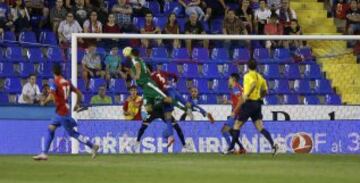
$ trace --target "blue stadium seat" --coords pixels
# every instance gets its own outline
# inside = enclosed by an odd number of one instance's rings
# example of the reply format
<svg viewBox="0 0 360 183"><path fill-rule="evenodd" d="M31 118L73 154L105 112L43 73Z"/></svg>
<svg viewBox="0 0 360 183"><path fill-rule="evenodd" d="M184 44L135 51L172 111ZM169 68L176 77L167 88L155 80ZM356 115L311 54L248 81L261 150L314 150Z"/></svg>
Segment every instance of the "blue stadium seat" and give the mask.
<svg viewBox="0 0 360 183"><path fill-rule="evenodd" d="M177 64L175 63L165 63L163 64L162 65L162 70L163 70L167 72L173 73L178 75L179 73L177 69Z"/></svg>
<svg viewBox="0 0 360 183"><path fill-rule="evenodd" d="M10 46L8 47L7 48L5 54L5 58L12 62L20 62L26 59L22 56L22 51L21 47L15 46Z"/></svg>
<svg viewBox="0 0 360 183"><path fill-rule="evenodd" d="M183 71L182 76L186 78L195 78L199 77L198 65L196 64L183 64Z"/></svg>
<svg viewBox="0 0 360 183"><path fill-rule="evenodd" d="M207 32L205 33L210 33L210 28L208 22L201 21L200 23L201 23L203 27L203 31Z"/></svg>
<svg viewBox="0 0 360 183"><path fill-rule="evenodd" d="M78 89L84 93L89 93L86 88L85 83L85 82L82 78L78 78L77 84L77 88L80 88Z"/></svg>
<svg viewBox="0 0 360 183"><path fill-rule="evenodd" d="M329 80L325 79L317 79L319 80L315 80L315 88L314 88L316 93L321 94L330 94L334 92L332 88Z"/></svg>
<svg viewBox="0 0 360 183"><path fill-rule="evenodd" d="M241 62L248 62L251 58L249 49L245 48L236 48L235 50L234 48L233 59L233 60Z"/></svg>
<svg viewBox="0 0 360 183"><path fill-rule="evenodd" d="M264 98L264 103L267 105L277 105L278 104L278 100L276 95L269 95Z"/></svg>
<svg viewBox="0 0 360 183"><path fill-rule="evenodd" d="M157 1L150 1L148 5L148 7L153 14L155 16L159 16L161 14L160 11L160 6Z"/></svg>
<svg viewBox="0 0 360 183"><path fill-rule="evenodd" d="M153 20L155 25L161 28L162 31L165 27L167 22L167 17L157 16L159 17L154 17Z"/></svg>
<svg viewBox="0 0 360 183"><path fill-rule="evenodd" d="M227 80L225 79L214 79L213 82L212 90L216 93L221 94L228 94L230 93L230 89L229 89Z"/></svg>
<svg viewBox="0 0 360 183"><path fill-rule="evenodd" d="M234 64L224 64L223 74L225 78L227 78L233 73L239 73L238 67Z"/></svg>
<svg viewBox="0 0 360 183"><path fill-rule="evenodd" d="M162 47L157 47L159 48L152 48L152 50L151 54L150 59L155 62L163 62L168 61L169 57L168 59L168 54L166 48Z"/></svg>
<svg viewBox="0 0 360 183"><path fill-rule="evenodd" d="M229 61L229 57L228 50L224 48L214 48L213 50L212 48L211 59L214 61L221 62L225 62Z"/></svg>
<svg viewBox="0 0 360 183"><path fill-rule="evenodd" d="M20 68L19 71L19 75L20 77L24 77L24 78L29 76L30 74L34 73L34 64L30 63L26 63L23 62L19 63Z"/></svg>
<svg viewBox="0 0 360 183"><path fill-rule="evenodd" d="M297 95L284 95L284 104L288 104L293 105L299 104L299 100Z"/></svg>
<svg viewBox="0 0 360 183"><path fill-rule="evenodd" d="M296 64L289 64L285 65L284 77L290 79L297 79L301 78L300 69L299 71L299 66Z"/></svg>
<svg viewBox="0 0 360 183"><path fill-rule="evenodd" d="M63 54L61 49L57 47L50 47L49 49L48 47L47 54L47 58L50 60L48 61L57 62L62 62L64 61Z"/></svg>
<svg viewBox="0 0 360 183"><path fill-rule="evenodd" d="M326 95L326 104L329 105L340 105L342 104L340 96L339 96L335 94L329 94L331 95Z"/></svg>
<svg viewBox="0 0 360 183"><path fill-rule="evenodd" d="M13 64L11 63L0 62L0 77L7 77L14 76L14 71Z"/></svg>
<svg viewBox="0 0 360 183"><path fill-rule="evenodd" d="M134 24L137 28L138 29L140 30L144 25L145 21L145 18L143 17L133 17L133 26Z"/></svg>
<svg viewBox="0 0 360 183"><path fill-rule="evenodd" d="M264 66L264 70L263 74L265 78L270 79L276 79L280 78L280 75L279 68L278 64L268 64Z"/></svg>
<svg viewBox="0 0 360 183"><path fill-rule="evenodd" d="M184 18L177 18L177 20L181 34L182 33L186 32L185 31L185 24L187 20Z"/></svg>
<svg viewBox="0 0 360 183"><path fill-rule="evenodd" d="M264 62L263 63L267 61L268 59L269 61L270 55L268 51L268 49L264 48L255 48L254 50L253 57L256 61L260 62Z"/></svg>
<svg viewBox="0 0 360 183"><path fill-rule="evenodd" d="M35 46L32 44L37 43L38 43L36 37L35 33L30 31L25 31L27 32L21 32L19 35L19 40L20 44L24 45L25 46Z"/></svg>
<svg viewBox="0 0 360 183"><path fill-rule="evenodd" d="M82 49L78 49L77 54L77 62L80 63L81 63L83 58L85 54L85 50ZM71 59L72 58L68 59L71 60ZM70 54L69 56L71 56Z"/></svg>
<svg viewBox="0 0 360 183"><path fill-rule="evenodd" d="M308 94L312 93L310 86L310 84L309 80L304 80L306 79L302 80L301 79L299 80L295 80L294 85L294 89L296 93L301 94Z"/></svg>
<svg viewBox="0 0 360 183"><path fill-rule="evenodd" d="M213 34L222 34L223 23L223 19L215 19L211 21L210 29L210 33Z"/></svg>
<svg viewBox="0 0 360 183"><path fill-rule="evenodd" d="M175 61L186 61L190 60L190 57L187 49L185 48L177 48L173 49L172 55L172 59Z"/></svg>
<svg viewBox="0 0 360 183"><path fill-rule="evenodd" d="M205 95L206 94L200 96L202 101L205 103L203 104L217 104L217 99L216 95L211 94Z"/></svg>
<svg viewBox="0 0 360 183"><path fill-rule="evenodd" d="M192 59L196 61L208 61L209 59L209 50L205 48L194 48L192 52Z"/></svg>
<svg viewBox="0 0 360 183"><path fill-rule="evenodd" d="M4 40L7 41L16 41L16 36L14 32L10 31L6 31L4 34Z"/></svg>
<svg viewBox="0 0 360 183"><path fill-rule="evenodd" d="M203 76L207 78L217 78L221 77L218 70L218 66L215 64L203 64L202 71Z"/></svg>
<svg viewBox="0 0 360 183"><path fill-rule="evenodd" d="M58 42L55 34L56 33L52 32L45 31L40 33L39 42L43 44L56 45L58 45Z"/></svg>
<svg viewBox="0 0 360 183"><path fill-rule="evenodd" d="M184 78L179 78L179 79L176 84L176 88L178 89L180 93L188 93L188 89L186 83L186 79Z"/></svg>
<svg viewBox="0 0 360 183"><path fill-rule="evenodd" d="M290 92L288 80L284 79L278 79L280 80L275 80L274 93L277 94L288 94L292 92Z"/></svg>
<svg viewBox="0 0 360 183"><path fill-rule="evenodd" d="M52 67L53 67L51 63L40 63L37 71L40 77L48 78L52 77Z"/></svg>
<svg viewBox="0 0 360 183"><path fill-rule="evenodd" d="M8 104L9 103L9 99L7 94L3 93L0 93L0 104Z"/></svg>
<svg viewBox="0 0 360 183"><path fill-rule="evenodd" d="M319 65L315 64L307 64L305 67L304 77L310 79L318 79L322 78L322 73L320 69Z"/></svg>
<svg viewBox="0 0 360 183"><path fill-rule="evenodd" d="M41 50L39 49L41 48L32 47L30 48L29 48L27 52L27 56L29 61L35 63L42 62L46 62L47 60L46 56L45 58Z"/></svg>
<svg viewBox="0 0 360 183"><path fill-rule="evenodd" d="M90 90L94 93L98 93L98 88L101 86L106 86L106 81L103 79L97 78L93 78L91 79L90 80L90 87L89 85Z"/></svg>
<svg viewBox="0 0 360 183"><path fill-rule="evenodd" d="M115 84L114 92L117 93L126 93L128 91L125 80L123 79L116 79Z"/></svg>
<svg viewBox="0 0 360 183"><path fill-rule="evenodd" d="M87 104L90 104L92 96L94 95L90 93L85 93L83 96L83 102L82 100L83 104L89 105Z"/></svg>
<svg viewBox="0 0 360 183"><path fill-rule="evenodd" d="M174 8L178 6L178 2L176 1L166 1L164 5L164 14L167 15L171 14L173 12Z"/></svg>
<svg viewBox="0 0 360 183"><path fill-rule="evenodd" d="M316 105L320 103L318 97L315 95L307 95L309 96L305 96L304 99L304 104L309 105Z"/></svg>
<svg viewBox="0 0 360 183"><path fill-rule="evenodd" d="M11 93L21 93L22 87L21 82L19 78L7 78L6 80L5 78L4 87L4 92Z"/></svg>
<svg viewBox="0 0 360 183"><path fill-rule="evenodd" d="M290 62L292 59L290 52L290 50L285 48L278 48L274 50L274 59L278 62L283 63Z"/></svg>
<svg viewBox="0 0 360 183"><path fill-rule="evenodd" d="M298 48L296 51L297 54L301 55L304 59L306 61L314 60L312 59L314 58L312 54L311 48L307 47L302 47L304 48Z"/></svg>
<svg viewBox="0 0 360 183"><path fill-rule="evenodd" d="M209 87L208 84L208 80L206 79L193 79L193 86L197 88L198 88L199 92L199 93L204 94L210 93Z"/></svg>

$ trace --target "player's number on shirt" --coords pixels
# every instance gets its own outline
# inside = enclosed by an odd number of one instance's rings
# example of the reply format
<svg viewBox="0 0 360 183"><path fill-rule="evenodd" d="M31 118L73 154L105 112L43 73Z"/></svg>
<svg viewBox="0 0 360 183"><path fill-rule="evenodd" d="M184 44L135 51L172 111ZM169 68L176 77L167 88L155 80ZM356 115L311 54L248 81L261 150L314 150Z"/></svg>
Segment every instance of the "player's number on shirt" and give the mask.
<svg viewBox="0 0 360 183"><path fill-rule="evenodd" d="M67 100L70 94L70 86L63 86L64 95L64 99Z"/></svg>

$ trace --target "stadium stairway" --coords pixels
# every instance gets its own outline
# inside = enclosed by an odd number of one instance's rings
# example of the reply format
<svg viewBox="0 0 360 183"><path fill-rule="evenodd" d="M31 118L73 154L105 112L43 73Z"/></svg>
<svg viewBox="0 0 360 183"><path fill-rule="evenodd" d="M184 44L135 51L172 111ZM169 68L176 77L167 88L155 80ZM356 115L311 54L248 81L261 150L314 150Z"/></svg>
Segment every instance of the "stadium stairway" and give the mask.
<svg viewBox="0 0 360 183"><path fill-rule="evenodd" d="M332 86L335 87L336 91L342 98L343 103L350 104L360 104L360 66L356 61L356 57L353 53L353 50L347 47L347 41L309 41L308 44L312 47L313 55L317 57L317 62L322 65L322 70L326 73L326 77L332 82ZM328 18L327 13L322 2L317 2L317 0L292 0L290 6L296 11L300 24L302 27L304 34L321 35L330 35L338 34L333 18Z"/></svg>

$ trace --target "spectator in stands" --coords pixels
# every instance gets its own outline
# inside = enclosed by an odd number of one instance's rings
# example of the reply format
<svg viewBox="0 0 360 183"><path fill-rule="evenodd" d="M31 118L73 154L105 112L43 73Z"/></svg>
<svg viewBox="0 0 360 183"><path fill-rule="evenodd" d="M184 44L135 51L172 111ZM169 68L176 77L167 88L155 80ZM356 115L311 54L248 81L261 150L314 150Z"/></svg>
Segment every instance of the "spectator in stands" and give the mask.
<svg viewBox="0 0 360 183"><path fill-rule="evenodd" d="M56 6L51 9L50 14L50 22L52 23L52 27L54 32L57 32L60 22L64 20L67 15L67 12L63 5L63 0L56 0Z"/></svg>
<svg viewBox="0 0 360 183"><path fill-rule="evenodd" d="M13 26L13 21L12 23L9 19L10 14L10 10L9 6L5 3L5 0L0 0L0 27L7 29L8 29Z"/></svg>
<svg viewBox="0 0 360 183"><path fill-rule="evenodd" d="M31 74L28 78L28 82L23 86L21 95L20 96L18 100L18 103L23 104L32 104L39 103L41 93L39 87L36 83L36 76L35 74Z"/></svg>
<svg viewBox="0 0 360 183"><path fill-rule="evenodd" d="M58 29L59 41L64 47L68 47L70 45L71 39L71 34L74 33L78 33L82 32L82 29L78 22L75 20L74 19L74 15L72 12L68 12L65 20L61 21L61 22ZM81 39L77 40L81 43L83 43L83 40Z"/></svg>
<svg viewBox="0 0 360 183"><path fill-rule="evenodd" d="M226 6L226 5L224 0L203 0L202 2L202 6L206 11L206 16L210 18L215 18L224 16L226 11L230 9Z"/></svg>
<svg viewBox="0 0 360 183"><path fill-rule="evenodd" d="M123 110L125 118L128 120L142 120L141 113L142 99L138 94L138 92L136 86L131 86L129 89L130 96L127 98L123 106Z"/></svg>
<svg viewBox="0 0 360 183"><path fill-rule="evenodd" d="M90 78L99 77L103 78L105 74L103 70L102 71L101 56L97 53L96 52L96 44L94 43L90 43L88 47L87 52L84 56L82 60L82 74L87 90L89 87L89 82Z"/></svg>
<svg viewBox="0 0 360 183"><path fill-rule="evenodd" d="M144 26L140 29L141 34L161 34L161 29L155 25L153 21L153 17L152 13L148 12L150 13L146 13L145 18ZM141 40L143 48L151 48L153 44L154 45L160 46L161 44L161 40L153 40L143 39Z"/></svg>
<svg viewBox="0 0 360 183"><path fill-rule="evenodd" d="M49 13L50 13L49 10L47 3L46 4L45 0L25 0L25 5L29 12L31 18L32 17L41 17L41 19L38 26L40 27L38 28L50 28Z"/></svg>
<svg viewBox="0 0 360 183"><path fill-rule="evenodd" d="M85 33L102 33L102 24L99 20L98 22L97 16L98 16L96 11L91 11L89 18L89 19L86 20L83 25L83 29Z"/></svg>
<svg viewBox="0 0 360 183"><path fill-rule="evenodd" d="M190 93L190 97L189 97L187 102L190 103L192 103L194 105L199 105L201 103L199 95L199 91L198 88L194 87L190 87L189 91ZM181 115L180 120L181 121L185 121L187 116L191 113L185 112ZM192 118L191 116L188 117Z"/></svg>
<svg viewBox="0 0 360 183"><path fill-rule="evenodd" d="M286 27L290 26L290 23L292 19L297 19L297 16L295 11L291 8L290 9L290 4L289 0L282 0L281 4L281 8L280 8L276 10L276 14L278 15L279 22L285 26Z"/></svg>
<svg viewBox="0 0 360 183"><path fill-rule="evenodd" d="M176 15L173 13L171 13L168 17L167 22L163 31L164 34L178 34L180 33L180 29L176 19ZM173 39L175 40L165 40L165 42L171 44L173 48L180 48L180 41L177 39Z"/></svg>
<svg viewBox="0 0 360 183"><path fill-rule="evenodd" d="M48 84L44 84L42 90L41 94L40 95L40 103L44 103L47 97L49 96L50 92L50 88ZM53 101L49 102L52 103L52 102Z"/></svg>
<svg viewBox="0 0 360 183"><path fill-rule="evenodd" d="M75 15L75 19L77 20L80 25L83 25L85 21L88 17L89 13L89 9L85 7L85 3L84 0L75 0L75 5L70 7L73 7L71 8L74 15Z"/></svg>
<svg viewBox="0 0 360 183"><path fill-rule="evenodd" d="M337 2L335 6L334 5L335 13L335 23L337 27L338 28L343 32L345 31L346 21L346 14L349 8L347 2L346 4L346 0L337 0Z"/></svg>
<svg viewBox="0 0 360 183"><path fill-rule="evenodd" d="M264 31L265 35L283 35L283 29L284 29L282 24L280 23L278 23L278 17L276 14L272 14L268 22L265 26ZM273 40L274 41L266 41L265 47L268 48L269 52L270 52L272 47L277 47L281 45L281 41L277 41Z"/></svg>
<svg viewBox="0 0 360 183"><path fill-rule="evenodd" d="M118 3L113 6L112 11L114 14L116 18L116 22L123 32L131 32L135 31L133 26L131 16L132 18L133 11L131 7L127 2L126 0L118 0Z"/></svg>
<svg viewBox="0 0 360 183"><path fill-rule="evenodd" d="M109 12L104 0L86 0L86 3L85 3L89 9L90 9L97 12L98 18L99 21L103 24L105 24L107 20L108 14Z"/></svg>
<svg viewBox="0 0 360 183"><path fill-rule="evenodd" d="M105 60L106 72L106 79L110 84L110 80L113 78L119 78L120 76L125 79L126 75L123 71L122 73L121 66L121 62L122 60L118 53L118 49L116 46L111 49L110 54L106 56Z"/></svg>
<svg viewBox="0 0 360 183"><path fill-rule="evenodd" d="M115 15L112 13L111 12L108 16L108 20L106 24L104 25L103 32L106 33L121 33L121 30L117 24L116 25L115 19ZM110 49L113 45L116 45L119 40L120 39L113 38L115 39L103 39L103 40Z"/></svg>
<svg viewBox="0 0 360 183"><path fill-rule="evenodd" d="M234 10L228 10L223 22L223 34L228 35L247 35L248 33L245 26L243 22L240 18L236 17L235 14ZM240 40L241 41L235 40L227 40L223 43L225 44L224 47L229 49L230 50L235 47L243 47L247 45L247 42Z"/></svg>
<svg viewBox="0 0 360 183"><path fill-rule="evenodd" d="M10 16L14 26L15 30L15 32L19 32L31 30L30 17L29 11L28 10L23 4L22 0L16 0L15 5L16 3L15 7L11 8L11 14Z"/></svg>
<svg viewBox="0 0 360 183"><path fill-rule="evenodd" d="M243 0L241 3L239 7L235 12L236 16L238 16L244 23L248 30L248 32L252 32L253 12L253 11L250 6L250 1L248 0Z"/></svg>
<svg viewBox="0 0 360 183"><path fill-rule="evenodd" d="M300 25L299 25L297 20L296 19L292 19L291 22L290 26L285 28L284 31L284 35L302 35L302 31ZM302 41L300 40L290 40L288 41L284 41L284 47L287 48L293 47L298 48L303 46Z"/></svg>
<svg viewBox="0 0 360 183"><path fill-rule="evenodd" d="M266 24L268 19L270 18L271 14L271 10L268 8L265 0L260 0L260 8L255 11L254 20L255 31L256 33L261 35L264 34L264 30L265 24Z"/></svg>
<svg viewBox="0 0 360 183"><path fill-rule="evenodd" d="M179 15L185 10L186 15L191 16L192 14L196 14L200 21L201 20L207 21L209 17L204 15L206 14L204 12L200 7L201 0L178 0L179 6L174 9L174 13L178 16Z"/></svg>
<svg viewBox="0 0 360 183"><path fill-rule="evenodd" d="M142 17L146 16L146 14L152 12L147 8L145 6L146 1L144 0L128 0L128 2L131 6L133 11L133 16Z"/></svg>
<svg viewBox="0 0 360 183"><path fill-rule="evenodd" d="M70 10L75 6L77 0L65 0L65 7ZM85 2L84 3L85 5Z"/></svg>
<svg viewBox="0 0 360 183"><path fill-rule="evenodd" d="M198 17L196 13L193 13L189 18L185 25L185 34L206 34L205 30L204 29L202 24L198 21ZM188 50L190 54L192 50L192 44L196 41L190 40L185 40L186 44L186 47ZM208 40L203 40L203 46L204 48L208 48L209 42Z"/></svg>
<svg viewBox="0 0 360 183"><path fill-rule="evenodd" d="M360 29L360 10L358 8L358 4L356 0L351 0L350 4L350 8L347 12L346 15L348 27L348 34L353 35L351 34L359 33Z"/></svg>
<svg viewBox="0 0 360 183"><path fill-rule="evenodd" d="M91 99L90 104L95 105L107 105L107 104L109 105L113 103L113 102L111 97L106 95L106 86L100 86L98 89L98 95L93 96Z"/></svg>

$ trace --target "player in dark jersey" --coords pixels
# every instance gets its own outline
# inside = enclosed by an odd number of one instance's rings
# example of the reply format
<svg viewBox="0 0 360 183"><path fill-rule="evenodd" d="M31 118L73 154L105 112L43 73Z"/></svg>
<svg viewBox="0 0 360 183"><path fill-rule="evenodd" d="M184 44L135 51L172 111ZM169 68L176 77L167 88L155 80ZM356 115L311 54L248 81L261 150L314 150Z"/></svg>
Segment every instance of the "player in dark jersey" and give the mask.
<svg viewBox="0 0 360 183"><path fill-rule="evenodd" d="M82 98L82 95L80 91L72 85L70 81L66 80L61 74L61 65L54 65L53 69L54 77L54 82L49 84L50 86L50 95L45 101L40 104L44 105L53 100L55 104L56 108L56 113L53 119L52 118L52 123L48 127L48 134L45 142L45 149L43 149L42 153L38 155L33 157L34 160L48 160L48 153L50 146L55 134L56 129L61 126L63 126L65 130L72 137L76 139L80 142L88 146L92 149L92 158L95 158L97 152L99 148L99 146L92 143L84 136L77 132L75 128L77 125L75 120L71 116L70 108L68 102L68 98L71 94L73 92L77 94L77 99L76 104L74 109L75 111L80 108L80 102Z"/></svg>

